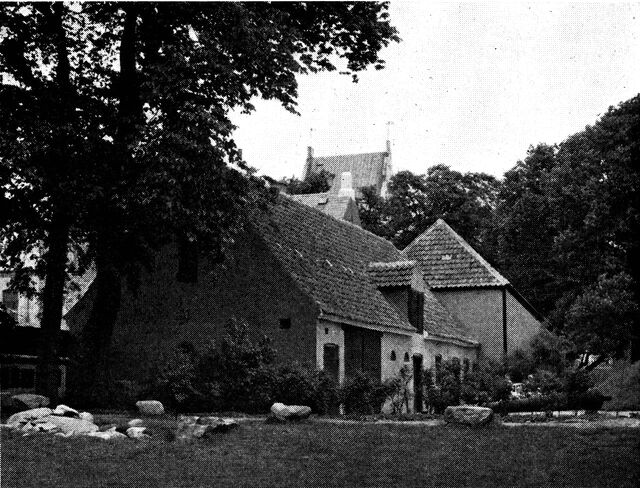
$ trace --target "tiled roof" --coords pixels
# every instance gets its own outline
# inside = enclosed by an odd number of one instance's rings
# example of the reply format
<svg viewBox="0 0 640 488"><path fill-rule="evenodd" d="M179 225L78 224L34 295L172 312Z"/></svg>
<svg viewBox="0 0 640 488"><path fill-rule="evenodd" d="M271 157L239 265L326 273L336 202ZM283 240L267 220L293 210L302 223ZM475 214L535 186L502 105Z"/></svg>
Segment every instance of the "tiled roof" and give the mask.
<svg viewBox="0 0 640 488"><path fill-rule="evenodd" d="M368 270L370 280L379 287L411 286L414 271L417 262L413 261L404 260L402 261L369 263Z"/></svg>
<svg viewBox="0 0 640 488"><path fill-rule="evenodd" d="M357 225L361 225L357 206L352 198L348 196L340 196L334 193L325 192L325 193L306 194L296 195L286 195L294 200L304 204L310 207L315 208L335 218L347 221Z"/></svg>
<svg viewBox="0 0 640 488"><path fill-rule="evenodd" d="M285 269L319 306L323 313L360 324L395 328L409 332L415 332L415 328L409 324L408 319L400 316L396 308L385 299L369 276L369 263L390 263L405 261L400 252L389 242L352 224L332 218L314 209L288 198L281 197L268 214L260 213L254 216L254 224L258 232ZM432 334L448 334L463 339L471 337L461 325L449 315L428 289L425 294L425 330ZM396 265L400 268L407 265Z"/></svg>
<svg viewBox="0 0 640 488"><path fill-rule="evenodd" d="M375 186L379 191L385 178L386 160L390 153L385 152L376 152L374 153L367 153L318 157L313 157L307 170L316 173L325 170L335 176L332 191L337 191L339 186L340 176L343 172L350 172L352 175L352 185L358 195L360 187Z"/></svg>
<svg viewBox="0 0 640 488"><path fill-rule="evenodd" d="M447 224L440 218L432 226L419 236L403 251L403 255L420 263L429 287L433 289L442 288L504 286L510 283L485 260L462 238Z"/></svg>

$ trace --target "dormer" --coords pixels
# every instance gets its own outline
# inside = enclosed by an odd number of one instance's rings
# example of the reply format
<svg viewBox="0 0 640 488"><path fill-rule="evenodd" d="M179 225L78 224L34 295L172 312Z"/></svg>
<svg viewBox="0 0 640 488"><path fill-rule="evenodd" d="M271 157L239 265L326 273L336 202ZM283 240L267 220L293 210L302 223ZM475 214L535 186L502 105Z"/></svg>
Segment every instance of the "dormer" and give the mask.
<svg viewBox="0 0 640 488"><path fill-rule="evenodd" d="M393 262L384 262L370 263L368 267L369 278L374 283L385 299L399 311L402 317L406 317L410 324L414 326L417 332L422 333L424 328L424 294L422 273L415 261L397 261Z"/></svg>

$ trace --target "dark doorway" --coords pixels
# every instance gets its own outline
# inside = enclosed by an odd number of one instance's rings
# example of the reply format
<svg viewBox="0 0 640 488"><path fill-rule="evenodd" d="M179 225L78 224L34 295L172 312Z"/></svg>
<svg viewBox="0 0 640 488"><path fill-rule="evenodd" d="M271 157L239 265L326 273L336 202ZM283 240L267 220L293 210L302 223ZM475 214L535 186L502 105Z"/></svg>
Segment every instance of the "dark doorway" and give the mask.
<svg viewBox="0 0 640 488"><path fill-rule="evenodd" d="M339 379L339 345L329 343L324 345L323 359L324 369L332 378L338 385Z"/></svg>
<svg viewBox="0 0 640 488"><path fill-rule="evenodd" d="M381 341L382 333L370 330L344 326L345 343L345 376L353 376L358 371L362 371L374 380L379 382L381 379Z"/></svg>
<svg viewBox="0 0 640 488"><path fill-rule="evenodd" d="M414 392L414 411L418 413L423 411L423 359L422 355L417 354L413 356L413 370Z"/></svg>

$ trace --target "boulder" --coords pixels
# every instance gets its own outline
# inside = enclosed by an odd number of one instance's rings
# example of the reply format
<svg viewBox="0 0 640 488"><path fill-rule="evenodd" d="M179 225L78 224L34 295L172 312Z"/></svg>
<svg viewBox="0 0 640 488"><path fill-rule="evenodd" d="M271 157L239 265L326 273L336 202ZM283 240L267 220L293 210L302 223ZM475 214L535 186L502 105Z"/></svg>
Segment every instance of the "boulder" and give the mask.
<svg viewBox="0 0 640 488"><path fill-rule="evenodd" d="M46 421L46 417L45 419L38 419L41 420L45 420L41 422L37 421L34 423L33 421L31 424L35 430L42 432L52 432L57 430L57 425L51 422Z"/></svg>
<svg viewBox="0 0 640 488"><path fill-rule="evenodd" d="M110 429L105 431L90 432L84 435L89 437L93 437L98 438L104 440L117 440L126 439L127 437L126 435L116 431L114 427Z"/></svg>
<svg viewBox="0 0 640 488"><path fill-rule="evenodd" d="M146 427L129 427L126 432L126 435L130 438L140 439L141 438L147 438L151 437L146 433L145 434Z"/></svg>
<svg viewBox="0 0 640 488"><path fill-rule="evenodd" d="M13 415L7 420L7 424L11 425L14 424L25 423L29 421L45 417L51 416L52 410L45 407L31 409L19 412Z"/></svg>
<svg viewBox="0 0 640 488"><path fill-rule="evenodd" d="M154 400L145 400L136 402L136 405L140 413L144 415L164 415L164 408L161 402Z"/></svg>
<svg viewBox="0 0 640 488"><path fill-rule="evenodd" d="M474 426L478 426L488 424L493 419L493 410L489 408L473 406L450 406L445 409L444 416L445 423L453 423Z"/></svg>
<svg viewBox="0 0 640 488"><path fill-rule="evenodd" d="M205 433L205 434L214 433L224 433L229 431L238 427L237 421L231 419L227 419L216 417L199 417L196 423L200 425L205 425L209 427Z"/></svg>
<svg viewBox="0 0 640 488"><path fill-rule="evenodd" d="M21 394L15 395L11 397L10 401L12 408L17 410L30 409L34 409L43 407L47 407L50 403L50 399L42 395L32 394L27 393L25 394Z"/></svg>
<svg viewBox="0 0 640 488"><path fill-rule="evenodd" d="M53 415L69 417L75 418L79 418L79 413L78 411L67 406L62 404L59 404L52 412Z"/></svg>
<svg viewBox="0 0 640 488"><path fill-rule="evenodd" d="M94 416L88 412L81 412L78 414L78 418L82 420L84 420L88 422L95 423L94 420Z"/></svg>
<svg viewBox="0 0 640 488"><path fill-rule="evenodd" d="M52 415L48 417L45 417L46 421L56 425L58 430L63 433L83 434L100 431L99 430L98 426L90 422L84 420L60 416Z"/></svg>
<svg viewBox="0 0 640 488"><path fill-rule="evenodd" d="M300 406L296 405L288 406L281 403L274 403L270 409L272 414L276 419L284 421L293 421L305 419L309 417L311 413L311 408L307 406Z"/></svg>
<svg viewBox="0 0 640 488"><path fill-rule="evenodd" d="M132 419L126 424L130 427L138 427L142 425L143 424L143 420L139 419Z"/></svg>

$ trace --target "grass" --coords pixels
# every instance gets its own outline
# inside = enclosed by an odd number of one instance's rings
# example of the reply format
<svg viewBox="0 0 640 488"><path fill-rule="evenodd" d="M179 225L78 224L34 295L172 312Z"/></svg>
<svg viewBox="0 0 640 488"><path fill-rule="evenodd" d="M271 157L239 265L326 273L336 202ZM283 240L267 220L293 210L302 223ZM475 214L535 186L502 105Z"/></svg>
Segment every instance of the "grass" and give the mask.
<svg viewBox="0 0 640 488"><path fill-rule="evenodd" d="M331 424L311 421L293 425L277 425L246 421L236 430L209 440L186 444L167 441L164 434L173 429L176 420L168 418L146 422L157 434L149 441L106 442L90 438L63 439L55 436L40 435L24 437L2 430L2 487L104 487L343 486L474 486L523 486L636 487L640 478L640 431L636 429L585 429L493 426L477 429L450 426L426 427L398 424Z"/></svg>

